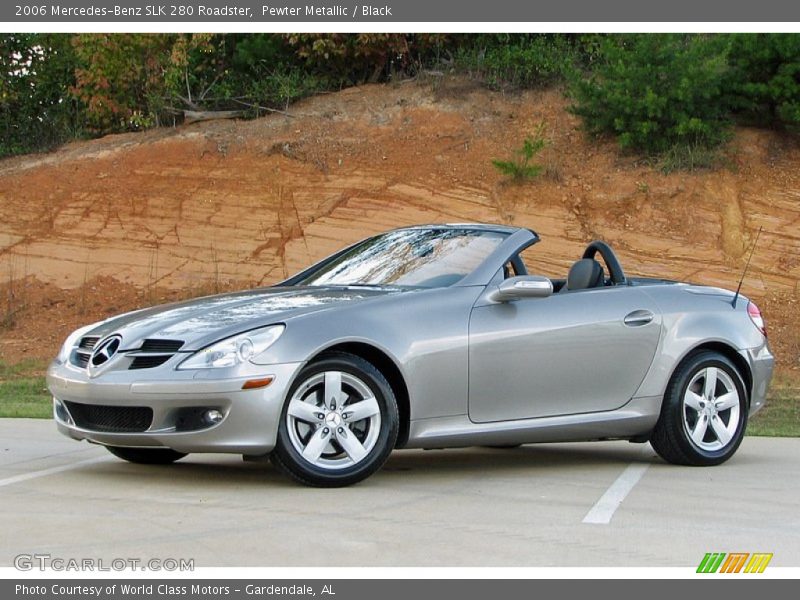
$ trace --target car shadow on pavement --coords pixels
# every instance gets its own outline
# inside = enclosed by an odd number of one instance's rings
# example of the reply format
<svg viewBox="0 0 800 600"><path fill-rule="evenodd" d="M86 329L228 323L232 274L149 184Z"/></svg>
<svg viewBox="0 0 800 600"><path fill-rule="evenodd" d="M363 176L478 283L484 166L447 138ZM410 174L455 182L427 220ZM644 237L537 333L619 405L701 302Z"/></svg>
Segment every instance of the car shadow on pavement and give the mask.
<svg viewBox="0 0 800 600"><path fill-rule="evenodd" d="M661 463L649 446L619 443L596 445L532 445L509 448L495 448L481 447L423 451L417 450L395 451L381 470L363 485L375 481L394 482L411 477L416 481L424 481L431 477L463 477L467 479L477 476L506 476L514 473L532 477L556 471L565 473L594 470L600 467L622 468L632 463ZM110 480L123 480L128 483L140 479L143 485L182 486L189 483L210 488L218 486L258 486L293 487L297 485L267 461L247 462L234 455L210 455L196 454L171 465L160 466L131 464L116 460L104 461L81 470L86 474L91 473Z"/></svg>
<svg viewBox="0 0 800 600"><path fill-rule="evenodd" d="M659 460L648 446L620 443L612 446L605 444L594 447L586 444L576 445L564 444L552 445L546 444L530 445L508 448L477 447L473 448L437 450L418 452L396 451L384 467L384 471L459 472L480 472L485 474L493 470L524 470L534 474L551 470L588 469L604 466L624 466L637 462L647 463Z"/></svg>

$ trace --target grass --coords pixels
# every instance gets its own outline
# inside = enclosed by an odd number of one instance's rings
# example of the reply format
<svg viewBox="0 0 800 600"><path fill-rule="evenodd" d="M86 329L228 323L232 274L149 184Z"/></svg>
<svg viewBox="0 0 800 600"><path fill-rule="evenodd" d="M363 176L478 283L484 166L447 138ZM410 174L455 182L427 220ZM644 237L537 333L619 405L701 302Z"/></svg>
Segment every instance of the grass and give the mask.
<svg viewBox="0 0 800 600"><path fill-rule="evenodd" d="M668 174L677 171L691 171L714 168L722 162L722 151L718 148L709 148L699 145L688 145L676 144L657 158L656 161L662 172Z"/></svg>
<svg viewBox="0 0 800 600"><path fill-rule="evenodd" d="M26 361L12 366L0 362L0 418L13 417L52 418L52 400L46 388L44 377L37 374L43 371L44 365L36 361ZM747 434L753 436L786 437L800 437L800 388L791 381L778 380L773 385L766 406L753 417L748 426Z"/></svg>
<svg viewBox="0 0 800 600"><path fill-rule="evenodd" d="M27 360L12 366L0 361L0 417L50 418L52 414L52 400L46 388L45 378L39 374L44 370L44 365L40 361Z"/></svg>
<svg viewBox="0 0 800 600"><path fill-rule="evenodd" d="M27 377L0 382L0 417L52 418L52 399L46 389L44 377Z"/></svg>
<svg viewBox="0 0 800 600"><path fill-rule="evenodd" d="M753 417L748 426L748 435L779 437L800 437L800 387L778 383L772 386L766 405Z"/></svg>

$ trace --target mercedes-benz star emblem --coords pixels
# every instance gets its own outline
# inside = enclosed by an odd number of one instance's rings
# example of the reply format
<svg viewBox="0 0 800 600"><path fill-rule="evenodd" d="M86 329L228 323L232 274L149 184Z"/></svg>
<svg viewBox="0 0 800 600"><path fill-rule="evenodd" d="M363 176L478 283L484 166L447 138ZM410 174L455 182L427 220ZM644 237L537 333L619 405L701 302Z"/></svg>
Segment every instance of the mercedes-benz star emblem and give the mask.
<svg viewBox="0 0 800 600"><path fill-rule="evenodd" d="M95 367L99 367L109 361L117 352L121 344L122 338L118 334L107 338L100 342L94 349L90 359L90 364Z"/></svg>

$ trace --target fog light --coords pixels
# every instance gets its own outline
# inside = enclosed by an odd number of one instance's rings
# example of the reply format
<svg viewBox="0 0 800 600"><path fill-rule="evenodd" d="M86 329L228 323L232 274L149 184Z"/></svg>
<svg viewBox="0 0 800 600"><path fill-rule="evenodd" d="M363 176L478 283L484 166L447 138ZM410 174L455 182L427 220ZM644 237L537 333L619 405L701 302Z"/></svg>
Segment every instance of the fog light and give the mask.
<svg viewBox="0 0 800 600"><path fill-rule="evenodd" d="M223 419L223 414L219 410L213 409L205 412L204 419L208 424L213 425L220 423Z"/></svg>

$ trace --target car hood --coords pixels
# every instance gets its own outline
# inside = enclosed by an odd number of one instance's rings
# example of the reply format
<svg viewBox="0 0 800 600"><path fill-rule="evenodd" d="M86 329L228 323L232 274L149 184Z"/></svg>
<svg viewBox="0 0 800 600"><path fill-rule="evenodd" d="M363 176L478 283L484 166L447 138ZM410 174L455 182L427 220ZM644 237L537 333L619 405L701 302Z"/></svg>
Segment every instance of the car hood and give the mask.
<svg viewBox="0 0 800 600"><path fill-rule="evenodd" d="M259 327L282 322L300 315L399 293L405 290L396 288L352 287L274 287L207 297L145 309L111 318L99 324L83 335L104 337L113 334L121 334L123 350L138 349L145 339L182 340L181 351L198 350L218 340Z"/></svg>

